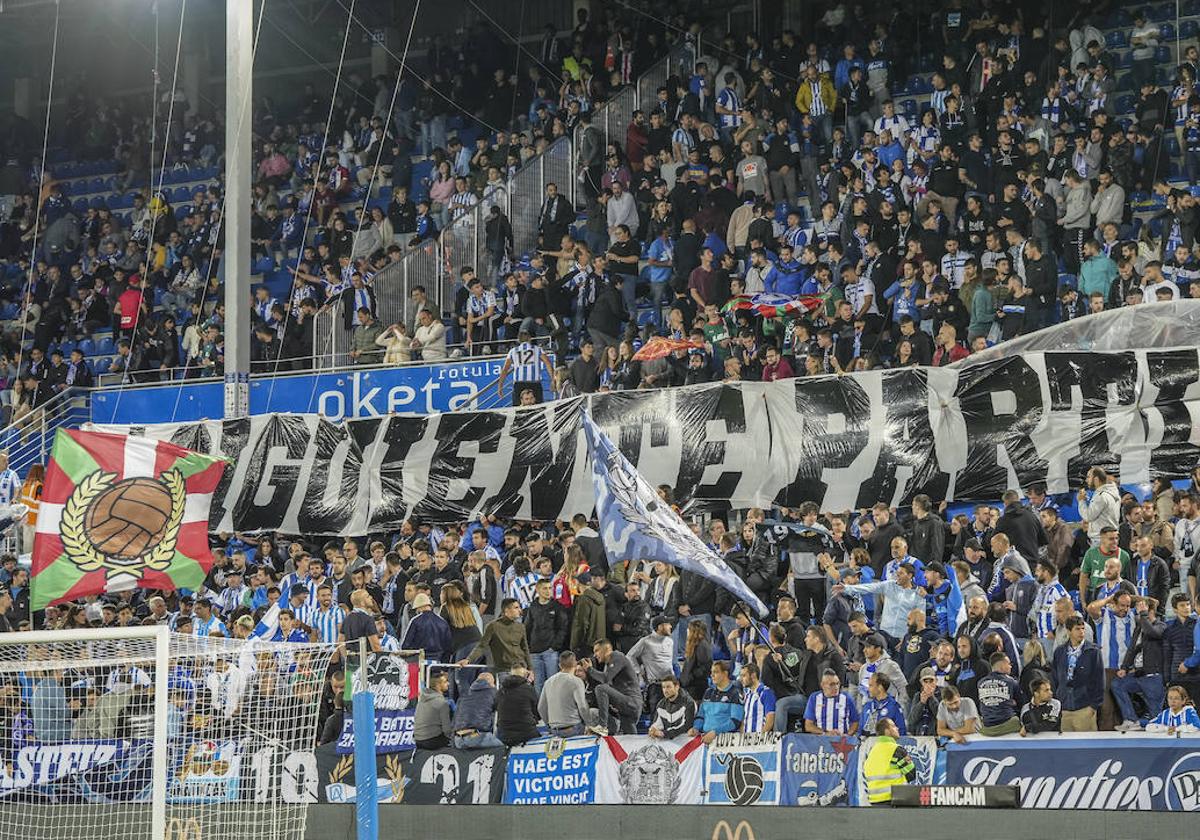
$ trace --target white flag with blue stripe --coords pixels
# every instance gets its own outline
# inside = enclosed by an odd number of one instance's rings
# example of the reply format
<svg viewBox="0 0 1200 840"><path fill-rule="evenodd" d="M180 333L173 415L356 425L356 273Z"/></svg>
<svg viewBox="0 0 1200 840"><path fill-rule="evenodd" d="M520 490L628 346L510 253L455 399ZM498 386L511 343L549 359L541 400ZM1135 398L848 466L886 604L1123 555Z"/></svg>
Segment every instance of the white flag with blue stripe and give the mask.
<svg viewBox="0 0 1200 840"><path fill-rule="evenodd" d="M273 640L279 629L279 619L280 609L279 602L277 601L266 610L252 632L252 636L267 641Z"/></svg>
<svg viewBox="0 0 1200 840"><path fill-rule="evenodd" d="M709 579L755 609L760 616L768 614L767 607L724 561L701 541L675 511L659 499L656 491L584 412L581 416L592 465L592 476L601 535L610 562L656 560Z"/></svg>

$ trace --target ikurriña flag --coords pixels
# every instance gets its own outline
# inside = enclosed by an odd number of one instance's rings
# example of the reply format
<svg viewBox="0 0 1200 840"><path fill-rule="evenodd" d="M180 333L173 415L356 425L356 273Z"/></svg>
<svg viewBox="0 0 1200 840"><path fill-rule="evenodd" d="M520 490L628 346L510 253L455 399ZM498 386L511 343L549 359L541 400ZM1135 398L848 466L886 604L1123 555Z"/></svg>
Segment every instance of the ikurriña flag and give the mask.
<svg viewBox="0 0 1200 840"><path fill-rule="evenodd" d="M139 588L167 590L200 587L212 563L208 540L209 508L226 463L223 459L188 450L167 442L116 434L60 429L56 435L44 483L32 555L31 605L33 609L86 596Z"/></svg>

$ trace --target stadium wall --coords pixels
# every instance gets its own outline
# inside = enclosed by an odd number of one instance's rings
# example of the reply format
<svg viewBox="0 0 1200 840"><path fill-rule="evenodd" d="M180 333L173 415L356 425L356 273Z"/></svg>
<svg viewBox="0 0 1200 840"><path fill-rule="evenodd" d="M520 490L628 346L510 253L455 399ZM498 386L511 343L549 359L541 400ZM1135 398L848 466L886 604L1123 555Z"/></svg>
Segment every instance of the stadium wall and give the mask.
<svg viewBox="0 0 1200 840"><path fill-rule="evenodd" d="M968 811L950 808L924 809L861 809L811 808L799 815L794 809L775 808L692 806L601 806L537 807L412 805L380 809L380 836L395 840L422 840L435 835L441 840L475 840L479 838L564 837L580 840L783 840L797 837L797 826L802 819L805 835L830 840L860 840L865 837L920 837L924 840L961 840L967 823L972 840L1071 840L1143 837L1194 837L1194 814L1099 811ZM309 808L306 837L310 840L355 840L353 805L314 805Z"/></svg>

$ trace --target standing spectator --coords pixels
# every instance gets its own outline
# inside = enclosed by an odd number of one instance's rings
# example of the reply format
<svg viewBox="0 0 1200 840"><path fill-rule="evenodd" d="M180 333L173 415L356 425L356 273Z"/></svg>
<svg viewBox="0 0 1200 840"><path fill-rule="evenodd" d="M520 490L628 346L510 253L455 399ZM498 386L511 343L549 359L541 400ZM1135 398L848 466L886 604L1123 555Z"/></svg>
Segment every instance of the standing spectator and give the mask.
<svg viewBox="0 0 1200 840"><path fill-rule="evenodd" d="M1062 731L1067 732L1097 731L1097 713L1104 700L1105 688L1104 670L1098 647L1093 643L1085 641L1085 623L1081 616L1074 615L1065 621L1068 638L1066 643L1055 649L1053 660L1053 680L1055 688L1055 697L1061 702L1062 716Z"/></svg>

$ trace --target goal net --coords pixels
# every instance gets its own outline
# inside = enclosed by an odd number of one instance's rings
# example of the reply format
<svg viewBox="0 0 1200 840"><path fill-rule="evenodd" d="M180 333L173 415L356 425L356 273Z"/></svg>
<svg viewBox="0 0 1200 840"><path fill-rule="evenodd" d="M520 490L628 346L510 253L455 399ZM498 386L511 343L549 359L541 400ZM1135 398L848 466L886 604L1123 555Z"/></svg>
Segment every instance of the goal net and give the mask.
<svg viewBox="0 0 1200 840"><path fill-rule="evenodd" d="M318 781L313 751L323 687L333 646L189 637L170 633L165 626L59 632L0 634L0 840L259 840L304 840L307 803L316 801Z"/></svg>

